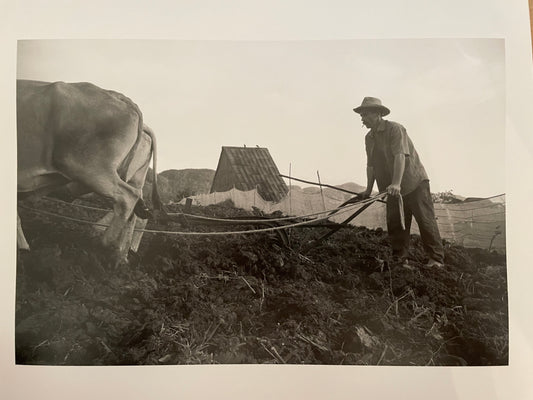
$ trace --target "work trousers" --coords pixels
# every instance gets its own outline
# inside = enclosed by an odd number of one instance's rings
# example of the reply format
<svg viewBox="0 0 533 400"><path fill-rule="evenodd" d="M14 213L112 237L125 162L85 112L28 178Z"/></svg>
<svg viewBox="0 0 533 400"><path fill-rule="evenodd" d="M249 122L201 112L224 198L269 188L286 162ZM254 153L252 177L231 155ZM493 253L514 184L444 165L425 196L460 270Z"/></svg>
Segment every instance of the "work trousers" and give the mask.
<svg viewBox="0 0 533 400"><path fill-rule="evenodd" d="M402 229L400 216L399 197L388 196L387 201L387 224L388 232L394 256L402 259L406 259L408 255L412 217L414 216L419 228L421 238L425 252L431 258L442 263L444 260L444 253L441 239L436 220L433 203L430 191L429 181L425 180L413 191L403 197L403 207L405 219L405 229Z"/></svg>

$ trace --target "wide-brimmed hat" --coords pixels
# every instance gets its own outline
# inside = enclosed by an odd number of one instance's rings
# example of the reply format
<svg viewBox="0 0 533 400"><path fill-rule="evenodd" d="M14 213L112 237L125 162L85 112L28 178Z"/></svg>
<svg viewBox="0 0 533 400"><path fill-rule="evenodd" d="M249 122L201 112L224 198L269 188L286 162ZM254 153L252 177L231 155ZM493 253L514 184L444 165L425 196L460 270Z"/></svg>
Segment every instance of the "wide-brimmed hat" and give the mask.
<svg viewBox="0 0 533 400"><path fill-rule="evenodd" d="M375 110L379 110L381 111L381 115L384 116L389 115L390 111L387 107L383 106L381 100L377 98L373 97L365 97L362 102L360 106L353 109L354 112L359 113L364 110L374 109Z"/></svg>

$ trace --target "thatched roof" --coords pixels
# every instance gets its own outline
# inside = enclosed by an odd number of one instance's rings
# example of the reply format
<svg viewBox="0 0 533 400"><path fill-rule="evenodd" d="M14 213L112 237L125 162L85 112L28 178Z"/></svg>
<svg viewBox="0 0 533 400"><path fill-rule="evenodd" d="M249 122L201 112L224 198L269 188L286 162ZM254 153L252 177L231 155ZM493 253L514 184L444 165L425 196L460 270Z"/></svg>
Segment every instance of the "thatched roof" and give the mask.
<svg viewBox="0 0 533 400"><path fill-rule="evenodd" d="M272 158L267 148L253 147L233 147L223 146L220 156L218 165L212 185L211 192L223 192L234 188L244 191L256 188L263 199L269 201L280 201L288 192L288 187L279 175L279 171Z"/></svg>

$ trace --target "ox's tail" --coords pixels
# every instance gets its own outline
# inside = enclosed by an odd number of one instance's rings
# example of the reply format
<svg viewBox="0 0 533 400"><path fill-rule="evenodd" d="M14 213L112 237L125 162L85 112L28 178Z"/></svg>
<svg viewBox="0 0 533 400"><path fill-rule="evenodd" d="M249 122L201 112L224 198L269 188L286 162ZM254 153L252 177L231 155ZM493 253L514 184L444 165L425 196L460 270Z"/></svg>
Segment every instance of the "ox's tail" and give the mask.
<svg viewBox="0 0 533 400"><path fill-rule="evenodd" d="M158 191L157 178L157 146L155 134L152 129L145 124L143 124L143 131L150 136L152 144L152 180L152 194L151 192L152 200L152 204L154 211L165 213L161 199Z"/></svg>
<svg viewBox="0 0 533 400"><path fill-rule="evenodd" d="M130 98L116 91L108 90L107 92L115 98L124 102L134 109L138 116L138 132L137 139L132 148L121 165L124 169L124 175L126 174L127 168L137 149L143 133L144 132L151 138L152 146L151 152L153 159L153 163L152 206L157 215L166 215L158 190L157 183L157 155L156 138L152 129L143 123L143 115L137 104L133 102ZM144 219L148 218L150 214L141 198L135 207L134 211L138 216Z"/></svg>

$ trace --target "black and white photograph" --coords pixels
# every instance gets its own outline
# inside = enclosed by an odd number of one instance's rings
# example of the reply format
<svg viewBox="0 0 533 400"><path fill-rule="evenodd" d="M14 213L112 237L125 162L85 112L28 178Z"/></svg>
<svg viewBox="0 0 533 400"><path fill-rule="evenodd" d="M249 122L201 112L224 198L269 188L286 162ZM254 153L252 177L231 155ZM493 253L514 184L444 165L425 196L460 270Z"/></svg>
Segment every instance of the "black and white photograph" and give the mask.
<svg viewBox="0 0 533 400"><path fill-rule="evenodd" d="M500 38L430 38L418 39L297 40L271 41L23 39L17 42L16 98L17 150L17 245L15 319L15 361L17 365L85 366L227 364L401 366L507 366L509 362L509 324L506 225L506 102L505 41Z"/></svg>
<svg viewBox="0 0 533 400"><path fill-rule="evenodd" d="M0 315L0 399L42 399L347 399L524 400L533 398L533 321L531 317L531 251L533 130L533 0L422 0L365 2L361 0L231 0L73 1L5 0L0 7L0 102L4 134L2 162L2 263Z"/></svg>

